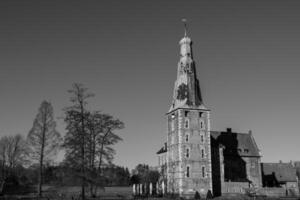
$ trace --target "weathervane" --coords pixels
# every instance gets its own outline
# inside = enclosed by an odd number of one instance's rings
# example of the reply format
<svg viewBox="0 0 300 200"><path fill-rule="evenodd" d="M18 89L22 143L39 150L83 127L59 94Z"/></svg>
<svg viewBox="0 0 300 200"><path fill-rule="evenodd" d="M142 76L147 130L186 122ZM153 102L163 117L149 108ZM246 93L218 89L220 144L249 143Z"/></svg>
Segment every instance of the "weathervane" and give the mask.
<svg viewBox="0 0 300 200"><path fill-rule="evenodd" d="M182 21L184 25L185 31L184 37L186 37L187 33L187 21L184 17L182 20Z"/></svg>

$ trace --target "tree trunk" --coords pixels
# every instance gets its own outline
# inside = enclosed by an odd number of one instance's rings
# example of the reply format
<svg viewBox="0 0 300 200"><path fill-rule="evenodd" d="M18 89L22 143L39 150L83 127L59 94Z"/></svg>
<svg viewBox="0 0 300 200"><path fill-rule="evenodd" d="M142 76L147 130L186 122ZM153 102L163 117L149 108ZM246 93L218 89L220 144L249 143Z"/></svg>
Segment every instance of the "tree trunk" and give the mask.
<svg viewBox="0 0 300 200"><path fill-rule="evenodd" d="M81 116L81 126L82 130L81 131L82 135L82 139L81 154L82 152L81 159L81 164L82 178L81 193L82 200L85 200L85 134L84 117L84 110L83 103L82 101L78 101L80 102Z"/></svg>
<svg viewBox="0 0 300 200"><path fill-rule="evenodd" d="M43 175L43 166L44 154L45 142L46 126L47 126L46 123L46 116L47 112L44 112L43 126L42 139L41 144L40 161L39 179L38 192L38 196L42 197L42 191Z"/></svg>

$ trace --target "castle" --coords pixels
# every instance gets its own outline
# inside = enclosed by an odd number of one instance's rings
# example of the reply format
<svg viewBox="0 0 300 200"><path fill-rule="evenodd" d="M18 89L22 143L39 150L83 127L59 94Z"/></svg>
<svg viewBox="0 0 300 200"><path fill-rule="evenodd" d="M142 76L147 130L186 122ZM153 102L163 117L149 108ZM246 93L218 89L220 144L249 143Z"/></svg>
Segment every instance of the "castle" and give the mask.
<svg viewBox="0 0 300 200"><path fill-rule="evenodd" d="M226 193L244 193L246 188L263 188L261 155L257 145L251 132L245 133L234 133L229 127L225 132L212 131L210 123L210 110L204 105L201 93L199 82L196 71L195 63L193 59L192 42L185 32L185 36L179 41L180 49L180 57L177 70L177 78L174 85L173 98L170 108L166 115L167 119L167 141L164 146L157 152L159 160L159 168L161 172L161 179L166 185L166 193L187 197L191 197L198 191L202 196L211 193L216 196Z"/></svg>

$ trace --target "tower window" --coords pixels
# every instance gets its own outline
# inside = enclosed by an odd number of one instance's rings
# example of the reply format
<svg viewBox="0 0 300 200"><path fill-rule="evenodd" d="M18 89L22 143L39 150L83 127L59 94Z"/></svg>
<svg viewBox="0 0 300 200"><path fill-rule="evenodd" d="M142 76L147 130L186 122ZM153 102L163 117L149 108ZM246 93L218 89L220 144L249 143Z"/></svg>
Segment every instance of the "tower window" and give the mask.
<svg viewBox="0 0 300 200"><path fill-rule="evenodd" d="M184 126L185 128L189 128L189 120L187 119L186 118Z"/></svg>
<svg viewBox="0 0 300 200"><path fill-rule="evenodd" d="M202 166L202 178L205 178L205 168L206 167Z"/></svg>
<svg viewBox="0 0 300 200"><path fill-rule="evenodd" d="M186 177L190 177L190 167L188 165L186 168Z"/></svg>
<svg viewBox="0 0 300 200"><path fill-rule="evenodd" d="M205 153L204 149L201 149L201 158L204 158L205 157Z"/></svg>
<svg viewBox="0 0 300 200"><path fill-rule="evenodd" d="M204 127L204 122L202 121L200 121L200 128L203 129Z"/></svg>
<svg viewBox="0 0 300 200"><path fill-rule="evenodd" d="M203 115L203 112L199 112L199 117L200 119Z"/></svg>
<svg viewBox="0 0 300 200"><path fill-rule="evenodd" d="M190 156L190 149L188 148L186 148L186 158L189 158Z"/></svg>
<svg viewBox="0 0 300 200"><path fill-rule="evenodd" d="M205 142L204 141L204 135L202 133L200 136L201 143Z"/></svg>
<svg viewBox="0 0 300 200"><path fill-rule="evenodd" d="M189 142L189 134L186 134L185 137L185 141L188 142Z"/></svg>
<svg viewBox="0 0 300 200"><path fill-rule="evenodd" d="M186 118L188 115L189 111L185 111L184 115L185 115Z"/></svg>

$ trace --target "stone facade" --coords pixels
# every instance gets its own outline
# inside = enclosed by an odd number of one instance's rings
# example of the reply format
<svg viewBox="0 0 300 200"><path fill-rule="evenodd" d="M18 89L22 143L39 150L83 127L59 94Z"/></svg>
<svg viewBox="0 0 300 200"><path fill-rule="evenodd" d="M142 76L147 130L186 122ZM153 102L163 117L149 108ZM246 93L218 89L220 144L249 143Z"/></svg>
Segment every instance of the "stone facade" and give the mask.
<svg viewBox="0 0 300 200"><path fill-rule="evenodd" d="M228 129L224 132L211 131L210 124L210 110L204 106L197 77L195 63L193 59L192 42L190 38L185 35L179 42L180 48L180 58L178 63L177 76L174 86L173 98L171 106L166 115L167 121L167 142L163 148L157 152L159 159L159 168L162 174L161 183L166 184L168 193L186 197L193 197L197 190L203 197L210 191L214 196L218 196L228 193L244 193L253 189L263 188L262 176L264 179L264 186L275 183L276 187L286 188L286 194L294 193L299 195L299 190L293 189L299 184L295 174L295 170L280 170L279 165L261 165L261 155L251 131L248 133L235 133ZM284 173L285 176L289 175L289 179L283 180L274 174L269 175L268 169L276 169L278 174ZM265 189L265 193L274 194L284 190ZM267 178L274 178L270 180Z"/></svg>
<svg viewBox="0 0 300 200"><path fill-rule="evenodd" d="M180 56L177 71L177 78L174 85L173 99L170 109L166 115L167 119L167 140L166 147L161 149L158 153L160 169L163 173L163 179L167 184L167 193L176 194L180 196L191 197L198 191L203 197L210 191L220 195L226 182L228 167L227 161L233 161L227 154L223 156L223 151L228 152L223 147L227 146L217 139L211 136L210 123L210 110L205 107L202 98L194 60L193 61L192 43L191 39L185 35L179 42L180 48ZM234 160L236 164L244 163L245 173L245 179L256 180L255 171L250 166L254 165L245 163L253 163L252 158L245 158L243 162L238 162L241 158ZM260 184L258 178L256 183ZM259 166L256 162L255 166ZM213 139L213 144L210 143Z"/></svg>
<svg viewBox="0 0 300 200"><path fill-rule="evenodd" d="M183 196L187 196L194 195L196 190L200 193L206 194L208 190L212 190L210 137L210 112L203 104L200 91L199 82L196 75L196 70L192 52L191 39L185 35L179 42L180 48L180 58L178 65L177 78L175 82L172 105L167 114L168 129L167 146L167 189L169 193L176 194Z"/></svg>

